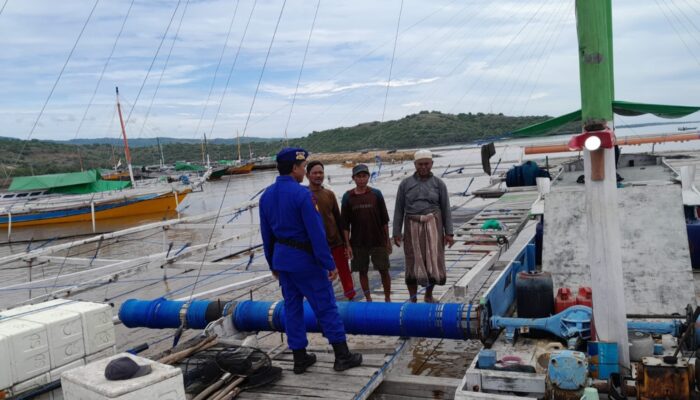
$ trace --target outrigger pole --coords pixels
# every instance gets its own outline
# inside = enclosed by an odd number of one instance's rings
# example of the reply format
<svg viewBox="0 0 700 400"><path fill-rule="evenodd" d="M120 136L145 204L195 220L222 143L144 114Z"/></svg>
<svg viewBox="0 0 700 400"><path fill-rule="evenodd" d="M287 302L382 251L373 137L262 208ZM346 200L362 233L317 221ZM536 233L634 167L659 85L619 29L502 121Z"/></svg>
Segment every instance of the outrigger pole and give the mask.
<svg viewBox="0 0 700 400"><path fill-rule="evenodd" d="M118 87L116 87L116 91L117 107L121 128L123 140L125 148L125 155L128 167L129 174L132 187L136 187L133 173L130 152L128 144L128 140L126 134L125 125L122 114L119 99L119 94Z"/></svg>
<svg viewBox="0 0 700 400"><path fill-rule="evenodd" d="M593 340L617 343L620 366L629 368L628 328L626 322L626 313L622 267L620 229L619 223L614 148L615 141L612 102L614 98L613 50L612 39L612 13L611 0L576 0L576 10L582 111L583 133L572 138L569 144L571 148L583 150L586 193L586 221L588 228L588 244L593 302L593 319L597 336Z"/></svg>

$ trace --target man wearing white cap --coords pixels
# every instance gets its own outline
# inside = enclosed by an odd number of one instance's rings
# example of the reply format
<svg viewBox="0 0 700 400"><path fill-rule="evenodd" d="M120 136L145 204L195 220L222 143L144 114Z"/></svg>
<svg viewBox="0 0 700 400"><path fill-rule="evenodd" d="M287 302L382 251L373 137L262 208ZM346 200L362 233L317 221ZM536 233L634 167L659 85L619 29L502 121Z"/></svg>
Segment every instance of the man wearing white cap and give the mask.
<svg viewBox="0 0 700 400"><path fill-rule="evenodd" d="M451 247L454 243L453 229L449 197L445 183L431 173L433 163L431 150L421 149L414 154L415 173L402 181L398 188L393 221L393 233L394 243L399 247L404 240L404 250L406 266L406 282L412 302L416 302L417 285L426 287L424 299L427 302L434 302L432 294L434 285L444 285L446 280L444 245ZM405 241L402 233L402 226L405 225Z"/></svg>

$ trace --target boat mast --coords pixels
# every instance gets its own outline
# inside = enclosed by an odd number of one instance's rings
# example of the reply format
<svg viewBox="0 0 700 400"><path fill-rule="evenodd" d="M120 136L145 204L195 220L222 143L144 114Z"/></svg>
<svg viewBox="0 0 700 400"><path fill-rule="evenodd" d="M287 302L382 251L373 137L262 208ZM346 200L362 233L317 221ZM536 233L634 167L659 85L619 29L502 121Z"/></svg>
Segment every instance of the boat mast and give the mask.
<svg viewBox="0 0 700 400"><path fill-rule="evenodd" d="M202 153L206 155L206 158L203 158L203 163L208 169L210 166L210 159L208 151L208 144L206 136L206 133L203 133L203 147L204 153Z"/></svg>
<svg viewBox="0 0 700 400"><path fill-rule="evenodd" d="M240 142L240 138L238 130L237 131L237 142L238 160L238 164L242 163L241 162L241 157Z"/></svg>
<svg viewBox="0 0 700 400"><path fill-rule="evenodd" d="M614 96L612 28L612 13L611 0L576 0L576 10L582 110L583 134L572 139L584 143L584 160L586 203L586 220L588 228L588 248L593 298L593 317L598 340L617 343L620 366L629 368L628 336L622 266L620 228L618 214L616 171L614 148L615 144L612 103Z"/></svg>
<svg viewBox="0 0 700 400"><path fill-rule="evenodd" d="M136 187L135 183L132 167L130 152L128 144L128 140L126 134L125 125L122 114L119 99L119 94L118 87L116 87L117 108L121 127L125 150L125 155L128 167L129 174L132 186L132 187Z"/></svg>
<svg viewBox="0 0 700 400"><path fill-rule="evenodd" d="M164 157L162 147L158 137L156 137L158 147L160 155L160 168L163 169L164 165Z"/></svg>

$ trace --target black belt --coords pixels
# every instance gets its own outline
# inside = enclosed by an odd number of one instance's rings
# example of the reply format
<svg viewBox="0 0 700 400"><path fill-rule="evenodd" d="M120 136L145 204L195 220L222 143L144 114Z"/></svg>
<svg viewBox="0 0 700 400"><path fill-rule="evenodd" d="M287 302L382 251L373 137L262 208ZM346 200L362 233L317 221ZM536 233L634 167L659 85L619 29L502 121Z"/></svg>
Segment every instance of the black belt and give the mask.
<svg viewBox="0 0 700 400"><path fill-rule="evenodd" d="M299 242L290 239L276 238L276 242L292 248L304 251L309 253L313 255L313 249L310 243L306 242Z"/></svg>

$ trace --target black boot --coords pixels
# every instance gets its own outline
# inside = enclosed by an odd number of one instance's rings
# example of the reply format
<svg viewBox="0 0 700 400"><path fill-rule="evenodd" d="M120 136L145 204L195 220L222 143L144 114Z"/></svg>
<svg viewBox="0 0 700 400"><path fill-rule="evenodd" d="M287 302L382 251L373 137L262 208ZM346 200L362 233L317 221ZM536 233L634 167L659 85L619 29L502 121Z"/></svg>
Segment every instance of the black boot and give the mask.
<svg viewBox="0 0 700 400"><path fill-rule="evenodd" d="M348 348L347 342L338 343L332 344L335 354L334 371L342 371L362 365L362 355L359 353L351 353Z"/></svg>
<svg viewBox="0 0 700 400"><path fill-rule="evenodd" d="M295 374L301 374L305 372L307 368L311 366L316 362L316 358L315 354L306 352L306 349L301 349L299 350L292 350L293 354L294 366L293 370Z"/></svg>

